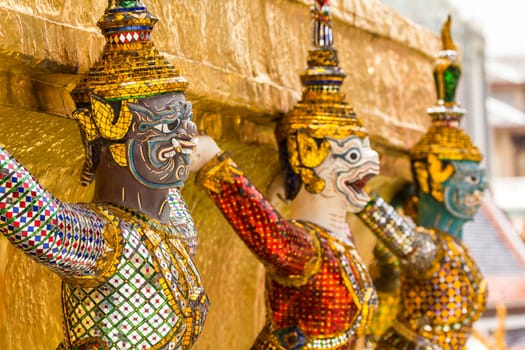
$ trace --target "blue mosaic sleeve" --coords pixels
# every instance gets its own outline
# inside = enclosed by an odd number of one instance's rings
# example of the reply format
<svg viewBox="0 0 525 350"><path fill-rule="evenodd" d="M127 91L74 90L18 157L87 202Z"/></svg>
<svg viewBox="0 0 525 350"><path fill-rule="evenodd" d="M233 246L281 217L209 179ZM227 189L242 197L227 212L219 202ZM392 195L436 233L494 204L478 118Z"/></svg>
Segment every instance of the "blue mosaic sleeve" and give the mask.
<svg viewBox="0 0 525 350"><path fill-rule="evenodd" d="M65 204L60 202L37 182L26 169L0 146L0 232L15 246L34 259L53 270L63 277L77 277L95 274L97 260L103 253L105 248L103 235L104 221L97 213L86 206Z"/></svg>

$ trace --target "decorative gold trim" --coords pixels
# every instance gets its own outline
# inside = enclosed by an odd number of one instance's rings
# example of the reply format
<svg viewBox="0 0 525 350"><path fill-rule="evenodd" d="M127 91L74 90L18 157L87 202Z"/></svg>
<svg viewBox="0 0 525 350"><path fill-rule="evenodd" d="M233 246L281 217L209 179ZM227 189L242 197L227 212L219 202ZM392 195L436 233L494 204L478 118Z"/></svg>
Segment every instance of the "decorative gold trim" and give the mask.
<svg viewBox="0 0 525 350"><path fill-rule="evenodd" d="M62 280L61 291L61 301L62 317L62 321L64 329L63 331L65 338L56 350L60 350L64 349L66 350L70 349L71 345L71 341L70 336L72 333L70 329L70 325L68 321L68 311L66 307L67 303L66 286L66 282Z"/></svg>
<svg viewBox="0 0 525 350"><path fill-rule="evenodd" d="M374 287L370 287L372 288L367 288L363 299L362 306L362 313L361 311L362 318L361 323L356 330L356 335L359 336L364 334L367 328L372 322L373 317L377 308L376 304L371 306L373 307L369 307L370 305L369 303L373 296L375 291Z"/></svg>
<svg viewBox="0 0 525 350"><path fill-rule="evenodd" d="M221 182L234 183L233 174L243 177L243 173L235 164L226 151L222 153L217 155L205 165L201 169L197 174L196 181L198 183L211 192L218 193L221 191Z"/></svg>
<svg viewBox="0 0 525 350"><path fill-rule="evenodd" d="M148 350L157 350L162 348L171 341L180 328L183 323L184 314L179 305L175 304L175 298L165 278L161 277L159 280L161 287L172 309L178 317L177 322L169 333L157 344ZM155 270L159 275L164 276L159 262L154 254L155 250L159 247L161 242L163 241L162 238L150 229L145 230L137 220L130 219L140 225L140 234L145 238L144 242L149 250L152 254L152 259Z"/></svg>
<svg viewBox="0 0 525 350"><path fill-rule="evenodd" d="M311 67L313 66L326 67L338 67L338 60L336 52L333 50L324 50L312 50L309 52L307 65Z"/></svg>
<svg viewBox="0 0 525 350"><path fill-rule="evenodd" d="M429 154L433 154L441 160L468 160L477 162L481 161L483 157L477 147L473 145L471 139L462 129L443 125L433 124L428 131L418 143L414 146L410 152L410 158L413 160L426 160Z"/></svg>
<svg viewBox="0 0 525 350"><path fill-rule="evenodd" d="M484 310L484 309L486 302L486 296L488 285L488 281L484 278L479 284L479 290L477 294L477 302L479 310ZM478 317L481 315L482 311L480 311L478 315Z"/></svg>
<svg viewBox="0 0 525 350"><path fill-rule="evenodd" d="M319 92L305 91L303 95L313 100L317 99L321 99L325 101L302 101L298 103L290 113L286 115L280 123L277 134L281 138L285 138L293 134L299 130L302 130L312 137L321 139L326 137L339 138L344 138L353 135L365 138L368 134L362 123L353 112L353 108L344 102L336 101L326 101L326 100L335 98L326 92Z"/></svg>
<svg viewBox="0 0 525 350"><path fill-rule="evenodd" d="M78 348L81 346L91 342L96 342L98 346L96 350L109 350L110 349L106 342L101 338L99 337L92 337L88 338L83 338L78 340L72 344L70 349Z"/></svg>

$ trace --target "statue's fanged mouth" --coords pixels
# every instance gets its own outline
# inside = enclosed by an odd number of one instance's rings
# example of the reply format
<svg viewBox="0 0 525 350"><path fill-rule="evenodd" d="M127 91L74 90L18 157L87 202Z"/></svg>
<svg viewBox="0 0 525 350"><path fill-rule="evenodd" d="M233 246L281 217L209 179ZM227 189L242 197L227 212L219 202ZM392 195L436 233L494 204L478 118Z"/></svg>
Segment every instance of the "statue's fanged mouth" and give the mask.
<svg viewBox="0 0 525 350"><path fill-rule="evenodd" d="M159 160L164 161L174 157L179 153L190 155L193 151L197 144L191 141L172 138L171 140L172 146L163 149L159 151Z"/></svg>
<svg viewBox="0 0 525 350"><path fill-rule="evenodd" d="M476 208L480 206L481 204L482 197L476 193L473 193L475 194L465 196L465 200L464 201L466 206L469 207L474 207Z"/></svg>
<svg viewBox="0 0 525 350"><path fill-rule="evenodd" d="M364 207L369 200L368 194L364 190L365 185L375 176L379 174L379 162L370 161L363 164L358 168L353 168L352 171L340 175L337 186L340 191L344 193L348 201L356 210Z"/></svg>
<svg viewBox="0 0 525 350"><path fill-rule="evenodd" d="M376 174L369 173L364 176L356 181L352 182L348 181L345 182L345 185L350 188L357 192L362 192L367 182L375 176Z"/></svg>

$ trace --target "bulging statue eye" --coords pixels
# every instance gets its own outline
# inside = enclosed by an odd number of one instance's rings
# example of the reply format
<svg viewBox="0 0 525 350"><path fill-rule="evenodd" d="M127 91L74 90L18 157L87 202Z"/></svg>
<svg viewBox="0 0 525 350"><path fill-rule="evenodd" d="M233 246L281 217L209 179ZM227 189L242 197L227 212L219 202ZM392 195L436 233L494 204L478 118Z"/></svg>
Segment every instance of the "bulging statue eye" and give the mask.
<svg viewBox="0 0 525 350"><path fill-rule="evenodd" d="M175 130L178 129L181 123L179 119L177 119L172 122L168 123L160 123L153 126L153 128L154 128L162 133L167 134L171 133Z"/></svg>
<svg viewBox="0 0 525 350"><path fill-rule="evenodd" d="M465 179L466 182L471 184L476 185L480 183L480 177L475 175L468 175L470 176L466 176Z"/></svg>
<svg viewBox="0 0 525 350"><path fill-rule="evenodd" d="M166 125L168 125L168 129L171 131L175 130L179 127L180 123L180 119L177 119L172 122L168 124Z"/></svg>
<svg viewBox="0 0 525 350"><path fill-rule="evenodd" d="M347 159L350 163L354 163L358 162L361 158L361 154L360 150L356 148L353 148L349 150L347 154Z"/></svg>

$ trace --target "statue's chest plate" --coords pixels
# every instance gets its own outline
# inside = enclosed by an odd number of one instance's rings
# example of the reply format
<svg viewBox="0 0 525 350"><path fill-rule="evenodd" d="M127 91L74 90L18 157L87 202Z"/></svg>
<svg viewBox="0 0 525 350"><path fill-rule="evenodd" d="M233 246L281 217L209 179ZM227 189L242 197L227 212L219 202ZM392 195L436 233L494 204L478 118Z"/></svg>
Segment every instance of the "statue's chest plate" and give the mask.
<svg viewBox="0 0 525 350"><path fill-rule="evenodd" d="M422 319L429 331L449 331L462 329L465 325L470 327L483 311L486 300L486 283L482 275L467 249L457 241L445 234L441 234L439 238L443 254L439 268L429 278L415 279L405 275L401 282L402 290L403 317L408 320L417 321L421 324Z"/></svg>
<svg viewBox="0 0 525 350"><path fill-rule="evenodd" d="M67 338L74 344L88 338L101 338L108 344L110 350L125 349L188 349L200 333L207 312L208 300L201 283L199 275L189 255L179 239L175 238L169 239L163 238L151 228L145 228L123 222L121 226L124 242L121 260L115 273L103 284L94 289L82 288L66 284L63 289L64 309L67 327Z"/></svg>
<svg viewBox="0 0 525 350"><path fill-rule="evenodd" d="M359 255L353 246L343 244L336 240L323 230L313 225L308 225L308 229L317 231L321 242L322 262L316 272L303 285L292 288L270 280L267 289L267 294L271 315L273 330L291 329L298 329L311 339L317 339L317 344L345 344L361 334L370 320L377 301L372 282Z"/></svg>

